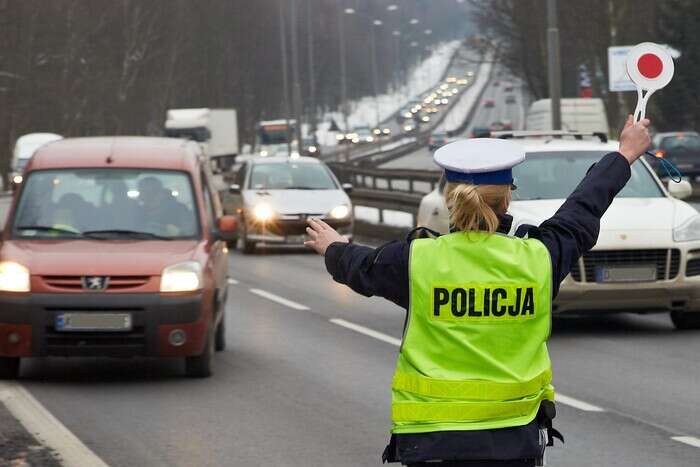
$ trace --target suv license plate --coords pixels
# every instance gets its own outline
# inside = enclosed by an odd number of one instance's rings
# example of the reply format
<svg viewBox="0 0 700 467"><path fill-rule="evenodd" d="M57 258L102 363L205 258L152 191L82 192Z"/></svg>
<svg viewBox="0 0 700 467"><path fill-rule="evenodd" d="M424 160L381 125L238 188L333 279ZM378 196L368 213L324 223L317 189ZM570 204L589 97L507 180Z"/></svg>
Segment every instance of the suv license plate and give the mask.
<svg viewBox="0 0 700 467"><path fill-rule="evenodd" d="M56 316L55 321L55 329L58 331L109 331L113 332L128 331L132 330L132 317L130 313L61 313Z"/></svg>
<svg viewBox="0 0 700 467"><path fill-rule="evenodd" d="M626 282L648 282L656 280L656 266L640 266L638 267L600 267L596 268L596 282L603 283Z"/></svg>

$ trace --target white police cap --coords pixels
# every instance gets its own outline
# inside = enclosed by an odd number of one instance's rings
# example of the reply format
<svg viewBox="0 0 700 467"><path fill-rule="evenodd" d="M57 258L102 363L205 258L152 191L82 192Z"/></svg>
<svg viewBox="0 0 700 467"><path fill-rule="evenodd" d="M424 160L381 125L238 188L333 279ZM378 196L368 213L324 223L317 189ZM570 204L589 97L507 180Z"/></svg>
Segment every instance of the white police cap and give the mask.
<svg viewBox="0 0 700 467"><path fill-rule="evenodd" d="M449 182L480 184L511 184L513 180L511 168L525 161L525 153L524 148L512 141L504 139L486 138L474 138L454 142L439 148L434 155L434 161L444 169L446 178Z"/></svg>

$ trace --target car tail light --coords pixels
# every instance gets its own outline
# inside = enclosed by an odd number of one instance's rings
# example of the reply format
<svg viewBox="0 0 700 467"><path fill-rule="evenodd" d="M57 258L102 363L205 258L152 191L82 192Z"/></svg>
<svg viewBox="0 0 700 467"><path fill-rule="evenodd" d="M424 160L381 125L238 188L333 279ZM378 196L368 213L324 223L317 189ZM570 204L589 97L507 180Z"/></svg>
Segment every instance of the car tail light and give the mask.
<svg viewBox="0 0 700 467"><path fill-rule="evenodd" d="M665 151L663 150L656 150L654 154L657 158L664 158L665 156Z"/></svg>

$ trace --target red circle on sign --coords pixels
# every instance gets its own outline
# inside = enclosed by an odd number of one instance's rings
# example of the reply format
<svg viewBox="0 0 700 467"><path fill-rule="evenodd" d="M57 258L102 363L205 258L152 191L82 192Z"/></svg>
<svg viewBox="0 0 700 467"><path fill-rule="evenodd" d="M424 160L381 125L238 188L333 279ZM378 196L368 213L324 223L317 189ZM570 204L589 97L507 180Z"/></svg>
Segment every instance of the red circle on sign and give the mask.
<svg viewBox="0 0 700 467"><path fill-rule="evenodd" d="M658 77L662 73L663 69L663 64L661 60L656 54L646 53L639 58L637 63L637 67L641 75L648 79L653 79Z"/></svg>

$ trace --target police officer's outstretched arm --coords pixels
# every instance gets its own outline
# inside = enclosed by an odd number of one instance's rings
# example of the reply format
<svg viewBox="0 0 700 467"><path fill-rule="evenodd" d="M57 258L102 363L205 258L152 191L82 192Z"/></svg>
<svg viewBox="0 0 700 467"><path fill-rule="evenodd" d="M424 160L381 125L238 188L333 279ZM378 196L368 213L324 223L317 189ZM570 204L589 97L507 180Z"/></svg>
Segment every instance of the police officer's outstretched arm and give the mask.
<svg viewBox="0 0 700 467"><path fill-rule="evenodd" d="M600 227L600 220L620 190L625 186L631 175L630 166L645 153L651 143L648 128L650 123L647 118L635 124L630 114L620 136L620 147L618 152L608 154L592 167L586 176L553 217L542 223L536 231L547 247L552 257L554 285L556 294L559 284L569 273L572 267L582 254L591 249L596 243Z"/></svg>
<svg viewBox="0 0 700 467"><path fill-rule="evenodd" d="M325 257L325 266L335 281L348 286L356 292L366 296L380 296L389 300L404 308L408 307L408 262L409 246L408 242L391 242L377 249L349 243L347 239L321 220L309 218L307 230L310 240L306 241L305 245Z"/></svg>

